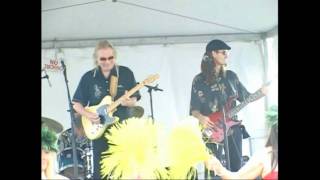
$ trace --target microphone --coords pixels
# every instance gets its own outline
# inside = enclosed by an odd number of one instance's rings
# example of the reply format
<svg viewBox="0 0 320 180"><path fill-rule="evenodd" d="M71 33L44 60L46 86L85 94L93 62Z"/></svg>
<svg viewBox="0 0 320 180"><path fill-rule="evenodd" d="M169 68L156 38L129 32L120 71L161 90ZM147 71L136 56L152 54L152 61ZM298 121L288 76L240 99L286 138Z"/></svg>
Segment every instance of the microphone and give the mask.
<svg viewBox="0 0 320 180"><path fill-rule="evenodd" d="M61 64L63 68L64 71L65 68L66 67L64 62L62 58L61 60Z"/></svg>
<svg viewBox="0 0 320 180"><path fill-rule="evenodd" d="M158 88L158 83L157 85L153 87L154 86L145 85L147 88L152 89L156 91L163 91L163 89Z"/></svg>
<svg viewBox="0 0 320 180"><path fill-rule="evenodd" d="M66 71L66 66L63 59L61 57L61 63L63 70L64 75L67 76Z"/></svg>
<svg viewBox="0 0 320 180"><path fill-rule="evenodd" d="M51 84L50 79L49 81L49 76L47 74L45 69L41 70L45 72L45 76L42 77L42 79L46 78L48 81L49 86L52 87Z"/></svg>
<svg viewBox="0 0 320 180"><path fill-rule="evenodd" d="M157 85L153 87L153 86L145 85L143 85L149 89L149 90L162 91L164 90L159 88L158 87L158 83ZM139 84L139 82L136 83Z"/></svg>
<svg viewBox="0 0 320 180"><path fill-rule="evenodd" d="M60 47L56 53L56 59L60 59L61 64L64 72L64 74L66 70L66 66L63 59L64 59L64 53Z"/></svg>
<svg viewBox="0 0 320 180"><path fill-rule="evenodd" d="M46 75L42 77L42 79L46 78L50 78L48 77L50 76Z"/></svg>

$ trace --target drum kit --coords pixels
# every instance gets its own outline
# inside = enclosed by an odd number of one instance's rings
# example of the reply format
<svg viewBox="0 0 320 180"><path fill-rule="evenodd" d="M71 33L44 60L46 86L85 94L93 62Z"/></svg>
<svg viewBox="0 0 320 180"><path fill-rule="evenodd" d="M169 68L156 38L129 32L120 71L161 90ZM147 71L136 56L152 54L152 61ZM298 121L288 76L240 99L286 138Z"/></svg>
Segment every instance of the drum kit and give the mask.
<svg viewBox="0 0 320 180"><path fill-rule="evenodd" d="M58 122L50 118L42 117L42 125L44 125L56 132L59 136L58 141L59 152L57 154L57 159L58 165L57 170L60 175L67 177L71 179L93 179L93 154L92 141L85 136L81 121L81 116L76 113L75 116L75 134L76 154L76 158L78 162L78 177L74 177L74 164L72 145L72 129L70 128L64 131L63 130L63 126ZM138 117L136 118L142 117L144 113L144 109L140 106L136 106L129 109L128 112L130 117Z"/></svg>
<svg viewBox="0 0 320 180"><path fill-rule="evenodd" d="M70 128L64 131L63 130L63 126L58 122L52 119L46 117L42 117L42 125L44 125L56 132L58 135L59 133L58 142L59 151L57 154L57 159L58 165L57 170L60 175L67 177L71 179L92 179L93 175L93 159L92 142L87 138L85 136L82 132L79 126L75 126L75 136L76 150L78 165L78 172L79 176L75 178L73 172L74 168L74 164L72 146L72 129Z"/></svg>

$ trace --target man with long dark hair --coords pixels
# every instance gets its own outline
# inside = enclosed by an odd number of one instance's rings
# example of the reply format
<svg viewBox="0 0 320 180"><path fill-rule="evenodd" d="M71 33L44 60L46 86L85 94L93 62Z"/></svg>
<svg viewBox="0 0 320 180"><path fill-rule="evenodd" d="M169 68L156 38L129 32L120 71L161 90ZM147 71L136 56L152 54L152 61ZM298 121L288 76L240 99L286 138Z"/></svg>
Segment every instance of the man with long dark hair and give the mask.
<svg viewBox="0 0 320 180"><path fill-rule="evenodd" d="M216 125L209 119L209 115L216 112L221 112L227 103L229 104L231 109L236 106L236 100L243 102L250 94L239 80L235 72L229 70L225 70L226 60L228 57L228 50L232 49L225 42L216 39L209 42L206 47L206 51L204 54L201 64L201 73L195 76L193 80L191 93L190 114L198 119L200 124L205 128L214 128ZM245 130L243 125L239 124L233 126L229 131L230 135L228 137L229 146L230 164L231 171L235 171L239 170L242 164L242 134L248 135ZM207 147L216 154L217 158L221 160L222 152L222 146L219 146L214 143L207 143ZM238 121L237 116L233 116L231 120ZM263 86L262 93L266 94L266 89ZM214 175L212 171L211 173L212 177ZM208 175L206 171L204 175ZM236 97L233 99L230 97Z"/></svg>

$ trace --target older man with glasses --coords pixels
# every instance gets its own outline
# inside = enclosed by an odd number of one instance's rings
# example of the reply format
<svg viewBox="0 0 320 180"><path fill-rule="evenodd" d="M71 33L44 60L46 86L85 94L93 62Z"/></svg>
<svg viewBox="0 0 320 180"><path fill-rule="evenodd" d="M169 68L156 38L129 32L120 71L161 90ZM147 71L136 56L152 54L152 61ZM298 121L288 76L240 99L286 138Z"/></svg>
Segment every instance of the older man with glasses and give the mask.
<svg viewBox="0 0 320 180"><path fill-rule="evenodd" d="M88 106L93 106L99 104L105 96L110 95L114 101L116 100L125 94L129 90L137 85L133 72L128 67L122 66L116 64L116 49L107 41L102 41L97 44L93 56L96 67L84 74L79 83L73 98L74 110L89 120L94 124L99 124L102 120L100 116L97 113L88 111L85 107ZM108 149L108 142L104 135L102 135L98 138L93 140L93 162L94 170L93 179L101 179L100 171L101 167L100 168L101 153ZM141 98L139 90L129 97L121 99L121 104L112 115L118 117L122 121L129 118L128 109L136 105L134 104ZM104 132L108 132L108 128L104 131Z"/></svg>

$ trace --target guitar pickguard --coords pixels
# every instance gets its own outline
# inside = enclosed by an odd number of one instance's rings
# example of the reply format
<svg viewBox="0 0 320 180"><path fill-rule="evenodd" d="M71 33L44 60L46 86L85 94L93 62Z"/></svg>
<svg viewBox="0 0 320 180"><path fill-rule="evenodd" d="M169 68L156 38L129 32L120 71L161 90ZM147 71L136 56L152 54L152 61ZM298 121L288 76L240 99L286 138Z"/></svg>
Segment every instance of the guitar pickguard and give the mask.
<svg viewBox="0 0 320 180"><path fill-rule="evenodd" d="M99 107L98 107L96 111L97 114L99 114L100 120L100 124L107 125L114 123L114 118L109 116L107 112L108 108L108 106L107 105L103 105Z"/></svg>

